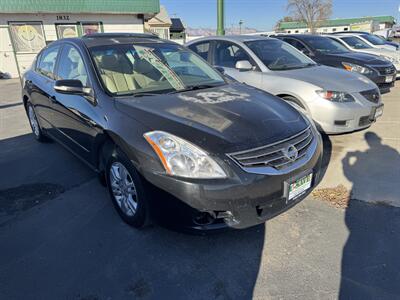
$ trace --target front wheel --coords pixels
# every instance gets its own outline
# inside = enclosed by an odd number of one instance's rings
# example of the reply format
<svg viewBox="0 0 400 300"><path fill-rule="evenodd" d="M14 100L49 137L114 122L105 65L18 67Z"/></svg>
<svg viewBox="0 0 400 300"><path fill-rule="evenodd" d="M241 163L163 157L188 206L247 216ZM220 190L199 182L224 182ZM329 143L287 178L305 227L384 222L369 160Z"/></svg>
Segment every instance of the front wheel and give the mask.
<svg viewBox="0 0 400 300"><path fill-rule="evenodd" d="M130 225L136 228L144 227L146 224L148 219L149 211L146 192L140 176L130 161L122 154L118 154L118 150L117 153L113 154L108 161L106 169L106 177L108 189L114 205L117 211L123 220Z"/></svg>

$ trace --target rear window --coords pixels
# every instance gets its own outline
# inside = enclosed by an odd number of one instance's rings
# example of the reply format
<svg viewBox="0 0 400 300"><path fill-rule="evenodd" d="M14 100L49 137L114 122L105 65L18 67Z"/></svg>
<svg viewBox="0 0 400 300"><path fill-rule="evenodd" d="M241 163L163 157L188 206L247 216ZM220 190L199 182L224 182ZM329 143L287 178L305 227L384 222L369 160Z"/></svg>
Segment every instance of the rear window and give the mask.
<svg viewBox="0 0 400 300"><path fill-rule="evenodd" d="M362 37L366 40L374 45L385 45L385 42L383 41L379 38L373 35L365 34L361 35L361 37Z"/></svg>

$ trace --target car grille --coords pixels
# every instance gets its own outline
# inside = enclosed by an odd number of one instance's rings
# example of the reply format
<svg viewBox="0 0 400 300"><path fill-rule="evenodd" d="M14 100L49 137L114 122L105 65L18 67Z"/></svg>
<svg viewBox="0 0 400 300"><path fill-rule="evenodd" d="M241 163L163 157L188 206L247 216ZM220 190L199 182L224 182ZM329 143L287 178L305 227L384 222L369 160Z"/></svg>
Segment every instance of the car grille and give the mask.
<svg viewBox="0 0 400 300"><path fill-rule="evenodd" d="M378 89L374 89L370 90L364 91L360 93L364 98L373 103L378 103L380 100L380 93Z"/></svg>
<svg viewBox="0 0 400 300"><path fill-rule="evenodd" d="M266 167L271 167L277 170L281 170L288 167L305 156L314 138L313 132L309 126L307 129L287 139L268 145L249 150L228 154L228 155L241 166L245 168Z"/></svg>
<svg viewBox="0 0 400 300"><path fill-rule="evenodd" d="M389 66L391 67L374 67L379 73L381 75L392 75L396 73L397 71L394 65Z"/></svg>

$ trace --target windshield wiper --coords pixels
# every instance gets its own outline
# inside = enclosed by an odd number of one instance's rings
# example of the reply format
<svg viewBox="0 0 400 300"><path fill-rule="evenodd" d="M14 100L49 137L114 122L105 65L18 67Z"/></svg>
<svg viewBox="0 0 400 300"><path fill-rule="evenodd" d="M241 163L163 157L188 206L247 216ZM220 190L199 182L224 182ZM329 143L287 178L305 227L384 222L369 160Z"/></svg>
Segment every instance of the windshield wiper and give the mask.
<svg viewBox="0 0 400 300"><path fill-rule="evenodd" d="M158 96L162 94L163 93L159 93L143 92L139 92L135 93L132 93L133 96L136 97L154 96Z"/></svg>
<svg viewBox="0 0 400 300"><path fill-rule="evenodd" d="M218 84L199 84L201 85L196 85L188 86L184 89L178 90L168 93L169 94L181 93L184 92L198 90L212 88L220 85Z"/></svg>

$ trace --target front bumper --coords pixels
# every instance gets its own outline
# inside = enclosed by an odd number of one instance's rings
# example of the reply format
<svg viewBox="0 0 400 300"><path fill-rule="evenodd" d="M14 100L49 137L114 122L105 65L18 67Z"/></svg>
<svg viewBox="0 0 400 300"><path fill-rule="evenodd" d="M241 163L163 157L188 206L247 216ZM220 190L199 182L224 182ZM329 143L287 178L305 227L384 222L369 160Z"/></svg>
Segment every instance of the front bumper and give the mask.
<svg viewBox="0 0 400 300"><path fill-rule="evenodd" d="M200 213L206 213L214 218L216 230L227 226L235 228L245 228L257 225L283 212L303 200L321 180L322 142L319 134L315 133L316 146L312 155L305 164L286 174L268 175L247 173L227 157L225 161L233 171L234 176L224 179L205 180L183 179L156 173L144 171L144 177L151 183ZM287 183L306 175L313 172L312 186L307 192L291 201L287 201ZM212 229L214 224L192 224L197 229Z"/></svg>
<svg viewBox="0 0 400 300"><path fill-rule="evenodd" d="M399 73L395 74L396 73L385 75L375 74L371 76L369 76L367 77L377 85L379 89L381 94L389 93L391 88L394 87L396 79L399 75ZM391 78L391 81L389 82L388 83L387 78Z"/></svg>
<svg viewBox="0 0 400 300"><path fill-rule="evenodd" d="M372 123L376 121L374 114L375 110L379 107L383 107L383 103L371 103L358 93L352 94L356 101L348 103L336 103L320 98L313 101L309 108L311 112L312 117L321 131L327 134L335 134L346 133L361 130L369 127Z"/></svg>

